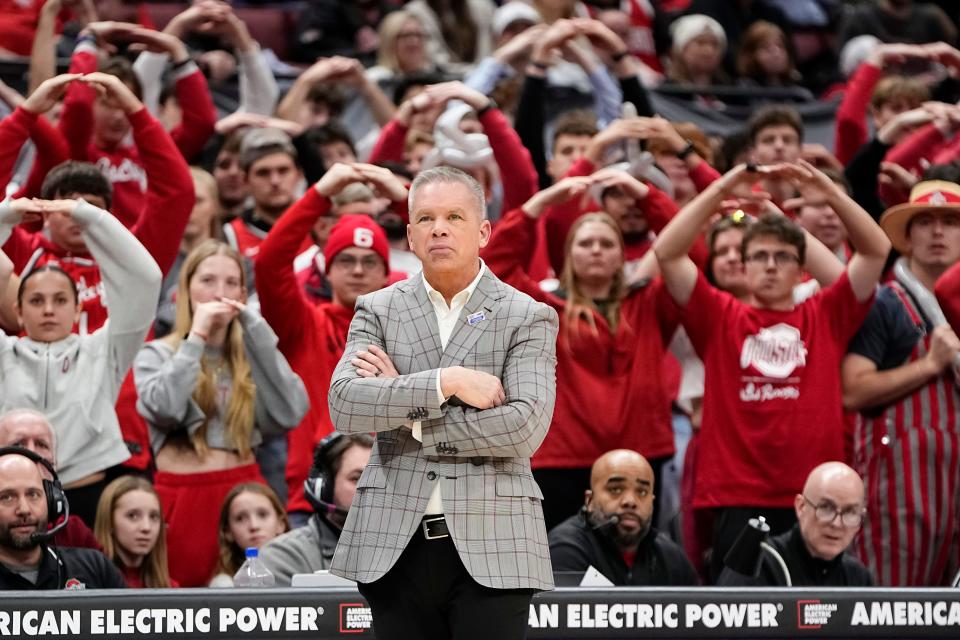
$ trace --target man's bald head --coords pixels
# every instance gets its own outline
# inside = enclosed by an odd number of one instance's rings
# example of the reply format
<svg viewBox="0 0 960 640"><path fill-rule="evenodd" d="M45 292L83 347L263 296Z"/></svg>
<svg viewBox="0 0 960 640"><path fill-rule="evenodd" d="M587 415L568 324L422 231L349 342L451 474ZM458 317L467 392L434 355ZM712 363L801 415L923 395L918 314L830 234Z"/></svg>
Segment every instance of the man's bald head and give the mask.
<svg viewBox="0 0 960 640"><path fill-rule="evenodd" d="M634 550L650 529L654 496L654 472L648 461L640 454L631 450L619 449L605 453L595 461L591 471L591 487L585 494L585 507L589 521L595 529L610 527L609 532L622 550Z"/></svg>
<svg viewBox="0 0 960 640"><path fill-rule="evenodd" d="M811 471L804 486L804 494L809 495L815 492L822 492L825 488L842 489L852 496L858 496L857 500L862 503L864 494L864 484L858 473L854 469L842 462L834 461L820 464Z"/></svg>
<svg viewBox="0 0 960 640"><path fill-rule="evenodd" d="M43 413L30 409L15 409L0 416L0 447L19 446L30 450L49 461L52 465L56 466L55 446L55 432Z"/></svg>
<svg viewBox="0 0 960 640"><path fill-rule="evenodd" d="M0 456L0 480L11 473L18 474L22 472L32 476L34 471L38 480L42 481L42 476L40 472L38 464L25 456L18 453L10 453Z"/></svg>
<svg viewBox="0 0 960 640"><path fill-rule="evenodd" d="M598 483L603 483L612 474L631 472L638 476L649 477L651 493L653 489L653 481L654 475L653 470L649 463L642 455L635 451L626 449L616 449L601 455L594 463L591 470L591 489L595 489Z"/></svg>
<svg viewBox="0 0 960 640"><path fill-rule="evenodd" d="M808 476L802 494L796 496L795 507L801 534L808 551L814 557L831 561L848 548L859 529L864 512L864 483L855 470L842 462L828 462L815 467Z"/></svg>

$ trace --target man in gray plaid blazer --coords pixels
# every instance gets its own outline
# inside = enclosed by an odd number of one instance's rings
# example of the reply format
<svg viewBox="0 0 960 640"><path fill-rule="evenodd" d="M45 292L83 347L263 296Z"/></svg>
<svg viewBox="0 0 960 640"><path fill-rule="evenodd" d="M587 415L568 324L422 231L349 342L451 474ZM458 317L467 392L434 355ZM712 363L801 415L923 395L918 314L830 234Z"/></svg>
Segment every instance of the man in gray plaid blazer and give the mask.
<svg viewBox="0 0 960 640"><path fill-rule="evenodd" d="M332 572L355 581L371 606L377 638L524 638L532 592L553 587L551 563L541 507L542 495L531 474L529 460L547 433L555 402L555 346L558 324L556 312L499 281L483 264L478 254L489 238L482 187L460 170L443 167L422 172L411 185L408 240L423 264L423 274L359 298L344 353L334 373L329 394L330 413L337 430L349 433L376 431L376 444L358 485L332 565Z"/></svg>

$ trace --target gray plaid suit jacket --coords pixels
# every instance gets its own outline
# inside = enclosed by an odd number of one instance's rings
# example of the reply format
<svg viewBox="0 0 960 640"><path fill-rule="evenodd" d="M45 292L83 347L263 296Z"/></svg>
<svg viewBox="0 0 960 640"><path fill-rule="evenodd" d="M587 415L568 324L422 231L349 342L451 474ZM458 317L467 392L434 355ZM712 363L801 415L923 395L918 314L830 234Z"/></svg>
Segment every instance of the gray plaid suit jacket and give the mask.
<svg viewBox="0 0 960 640"><path fill-rule="evenodd" d="M358 299L344 353L332 377L328 403L335 428L347 433L376 432L376 444L361 478L331 567L333 573L365 584L379 579L393 566L419 527L435 483L440 481L445 515L453 541L469 574L480 584L494 588L552 589L553 577L541 505L542 495L531 473L529 460L547 434L555 403L557 314L553 309L504 284L486 269L452 332L446 350L441 349L437 319L420 275ZM449 402L440 405L437 389L438 369L457 365L484 371L500 377L507 398L503 406L483 411ZM387 351L400 375L392 379L359 377L350 362L357 352L373 343ZM404 423L421 420L423 443L416 441ZM470 326L466 318L482 311L485 319Z"/></svg>

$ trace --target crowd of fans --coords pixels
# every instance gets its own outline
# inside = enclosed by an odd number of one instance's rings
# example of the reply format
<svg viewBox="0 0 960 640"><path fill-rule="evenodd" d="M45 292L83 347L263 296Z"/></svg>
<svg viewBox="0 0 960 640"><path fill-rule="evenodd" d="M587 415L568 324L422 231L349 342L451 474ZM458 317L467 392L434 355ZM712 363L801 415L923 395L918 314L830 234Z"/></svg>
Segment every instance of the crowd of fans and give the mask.
<svg viewBox="0 0 960 640"><path fill-rule="evenodd" d="M0 0L0 54L29 68L23 77L0 83L0 243L0 447L0 484L0 588L62 588L65 575L92 587L230 586L248 547L257 547L279 583L327 567L376 438L335 432L326 397L359 297L418 274L420 261L407 244L407 186L420 171L439 166L457 167L481 184L494 230L481 258L496 277L558 311L557 400L549 435L532 458L557 572L597 569L615 585L784 584L785 569L795 585L947 585L960 568L960 224L960 54L954 2L803 0L316 0L299 7L286 61L257 43L239 8L223 0L194 0L157 25L149 4L116 0ZM749 520L762 516L786 565L765 561L759 576L743 576L728 555ZM719 136L706 116L696 123L670 121L656 112L667 99L694 115L751 106L740 131ZM804 105L836 103L833 145L805 143ZM375 346L356 365L380 361ZM400 370L410 357L388 354Z"/></svg>

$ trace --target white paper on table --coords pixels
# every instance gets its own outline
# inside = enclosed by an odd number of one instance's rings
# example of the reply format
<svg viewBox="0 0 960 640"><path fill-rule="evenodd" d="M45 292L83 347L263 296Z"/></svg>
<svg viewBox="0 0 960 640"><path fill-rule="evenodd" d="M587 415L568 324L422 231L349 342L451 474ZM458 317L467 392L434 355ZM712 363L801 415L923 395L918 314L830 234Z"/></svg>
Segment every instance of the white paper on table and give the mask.
<svg viewBox="0 0 960 640"><path fill-rule="evenodd" d="M613 587L616 585L591 565L587 569L580 583L579 587Z"/></svg>

